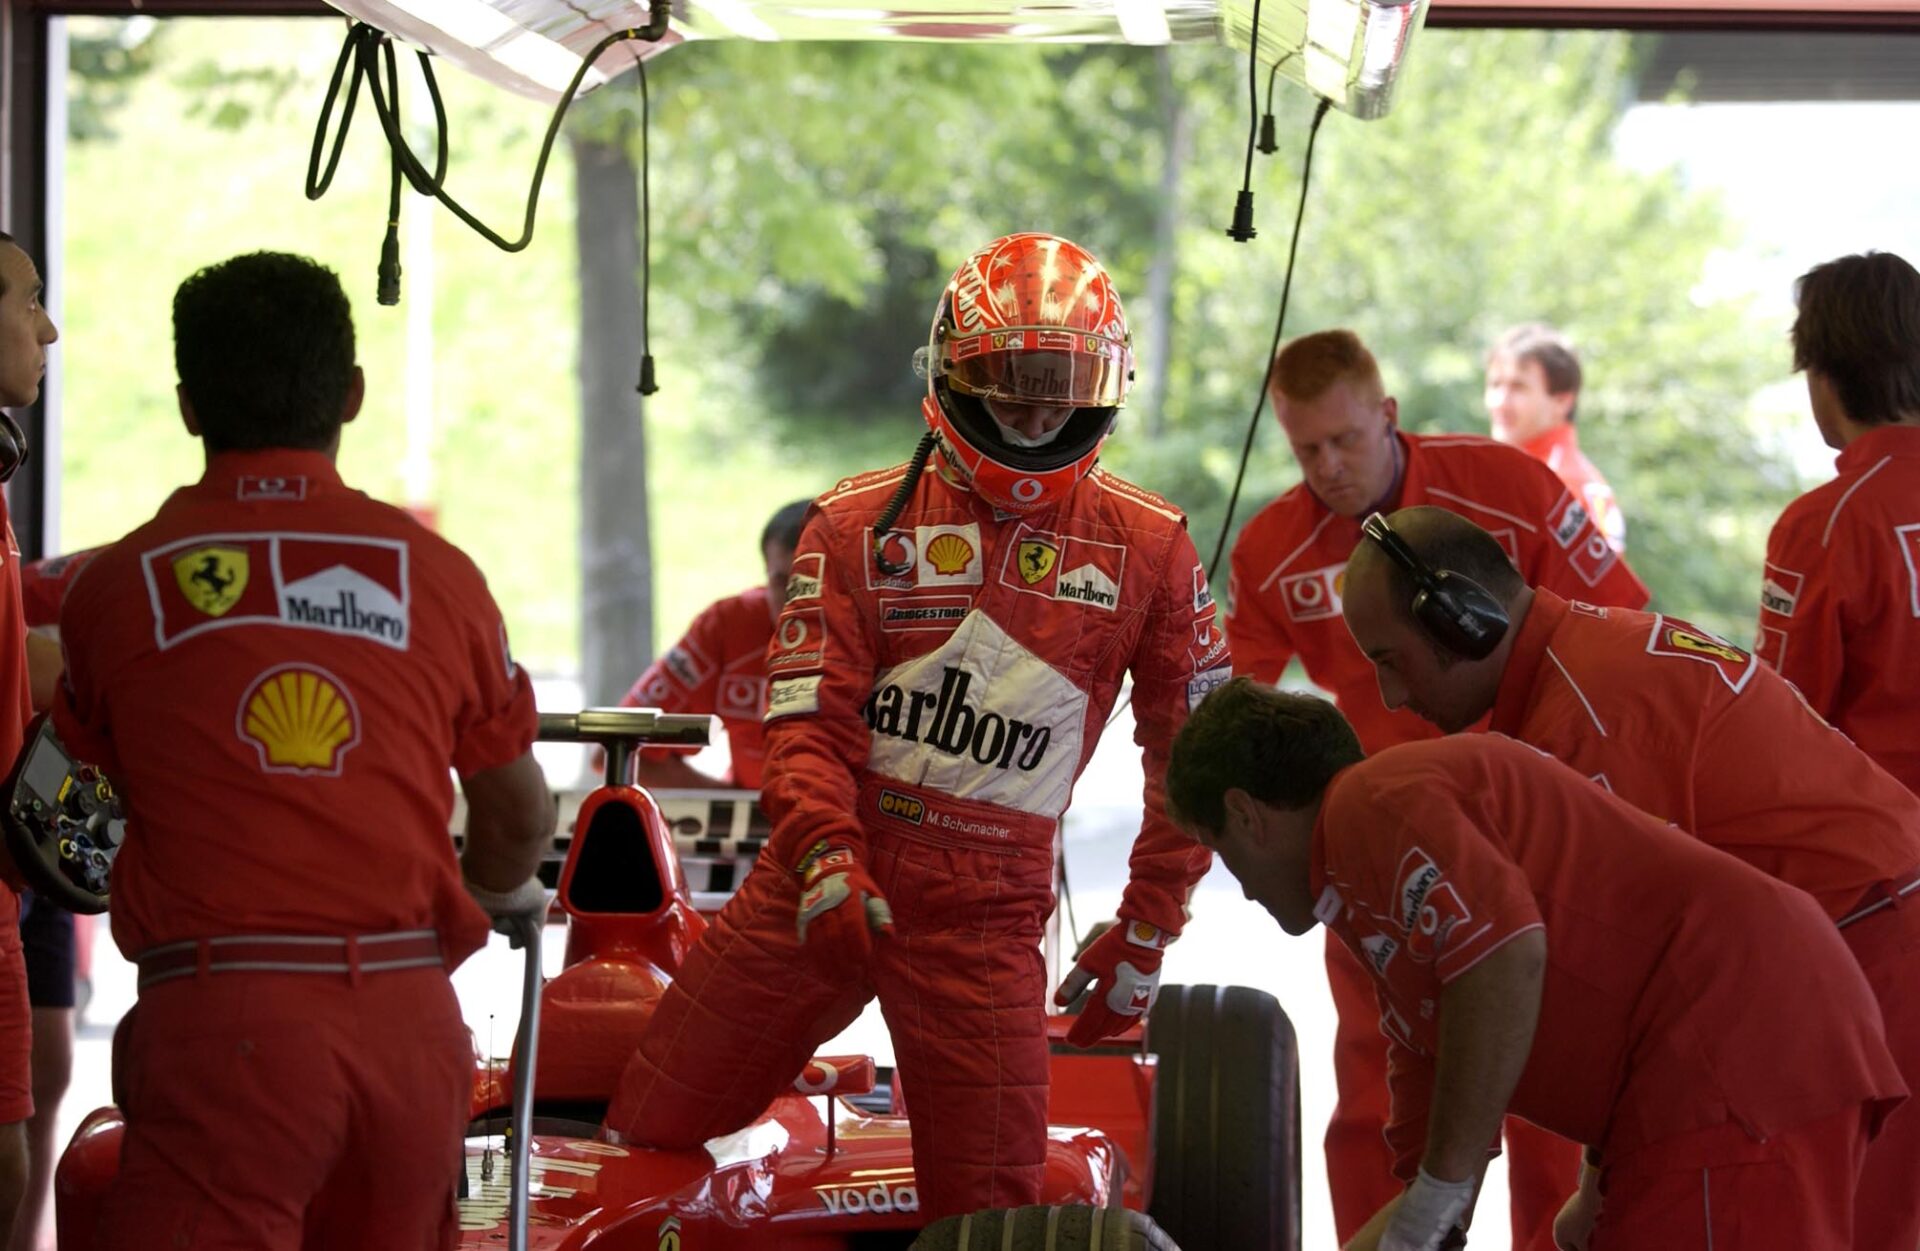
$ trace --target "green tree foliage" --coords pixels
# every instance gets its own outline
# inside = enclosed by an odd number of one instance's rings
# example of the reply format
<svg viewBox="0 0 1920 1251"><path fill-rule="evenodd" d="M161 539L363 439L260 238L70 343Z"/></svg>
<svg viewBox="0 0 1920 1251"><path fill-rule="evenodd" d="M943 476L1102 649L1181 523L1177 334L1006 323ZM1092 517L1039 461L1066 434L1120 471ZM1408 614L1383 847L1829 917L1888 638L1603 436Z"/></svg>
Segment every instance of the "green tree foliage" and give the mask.
<svg viewBox="0 0 1920 1251"><path fill-rule="evenodd" d="M942 278L967 250L1008 229L1056 229L1106 259L1127 298L1136 333L1163 317L1172 337L1165 359L1146 359L1108 462L1186 506L1204 552L1220 524L1270 339L1312 101L1284 87L1276 100L1280 153L1254 161L1260 237L1242 246L1223 234L1241 178L1248 116L1245 61L1229 48L1001 47L708 43L678 46L652 62L653 342L663 390L647 403L653 517L661 524L659 624L667 638L707 599L752 581L754 537L771 502L824 489L845 472L903 459L920 429L911 363ZM1370 124L1332 113L1321 132L1288 331L1351 325L1376 347L1411 430L1481 430L1481 351L1500 327L1525 318L1557 321L1581 343L1589 367L1581 434L1628 510L1631 556L1665 607L1744 637L1766 525L1796 485L1786 464L1745 431L1750 396L1787 371L1777 328L1698 294L1707 257L1736 240L1722 209L1671 174L1633 172L1612 153L1612 128L1632 95L1634 41L1616 33L1426 32L1416 41L1392 116ZM165 296L191 262L267 242L336 257L360 311L375 395L390 403L404 371L390 313L370 297L387 170L361 121L334 201L313 209L298 198L311 126L338 41L337 23L181 24L160 73L138 83L119 138L80 134L70 173L70 310L91 280L123 297L74 318L67 359L99 373L85 388L70 368L69 411L92 438L68 437L69 500L106 480L134 446L176 462L164 348ZM571 569L575 445L568 178L549 176L535 248L515 258L496 254L441 217L435 313L443 529L479 553L531 655L565 664L580 587ZM447 72L455 131L451 185L492 221L516 221L545 112ZM1177 268L1165 309L1145 299L1173 104L1192 142L1179 165ZM397 496L398 412L371 406L348 441L349 472L378 494ZM1238 520L1298 478L1270 417L1263 419ZM568 126L594 133L640 105L625 79L579 104ZM118 493L113 524L146 515L160 487ZM162 248L146 206L172 204ZM72 529L111 538L109 522L87 513ZM242 123L219 136L182 116ZM1164 382L1164 412L1145 411L1156 382ZM210 60L222 67L218 85L196 77Z"/></svg>

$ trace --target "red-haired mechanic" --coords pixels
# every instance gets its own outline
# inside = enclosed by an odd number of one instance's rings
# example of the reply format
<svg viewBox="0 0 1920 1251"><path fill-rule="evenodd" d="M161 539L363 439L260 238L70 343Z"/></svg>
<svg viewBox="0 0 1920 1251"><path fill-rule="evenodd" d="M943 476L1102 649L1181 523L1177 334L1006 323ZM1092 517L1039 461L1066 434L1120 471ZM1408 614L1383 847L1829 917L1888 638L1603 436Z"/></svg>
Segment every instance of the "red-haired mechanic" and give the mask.
<svg viewBox="0 0 1920 1251"><path fill-rule="evenodd" d="M1529 581L1596 602L1641 607L1648 592L1594 524L1585 505L1547 467L1515 449L1471 435L1413 435L1399 430L1397 401L1386 392L1376 360L1354 332L1333 329L1292 340L1275 356L1269 381L1269 397L1304 479L1250 520L1233 548L1226 620L1237 672L1273 684L1296 656L1315 685L1331 693L1369 751L1439 733L1409 712L1386 709L1379 698L1371 666L1353 642L1340 616L1348 559L1360 538L1360 520L1372 511L1429 503L1475 519L1493 532ZM1367 977L1339 944L1328 942L1326 959L1338 1020L1334 1060L1339 1099L1325 1138L1336 1231L1348 1237L1395 1189L1381 1132L1386 1116L1385 1053ZM1577 1151L1517 1121L1508 1147L1516 1251L1552 1251L1551 1221L1578 1178Z"/></svg>

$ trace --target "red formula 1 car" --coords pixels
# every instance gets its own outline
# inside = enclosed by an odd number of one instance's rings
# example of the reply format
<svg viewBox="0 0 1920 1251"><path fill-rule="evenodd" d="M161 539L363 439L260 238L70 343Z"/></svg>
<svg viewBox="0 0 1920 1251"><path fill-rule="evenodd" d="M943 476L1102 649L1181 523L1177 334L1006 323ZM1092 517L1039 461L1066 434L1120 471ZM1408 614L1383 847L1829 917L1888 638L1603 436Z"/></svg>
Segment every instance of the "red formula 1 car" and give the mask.
<svg viewBox="0 0 1920 1251"><path fill-rule="evenodd" d="M555 906L566 928L565 969L541 986L536 957L528 962L537 1047L523 1034L509 1073L478 1063L460 1209L463 1249L521 1245L510 1219L518 1185L525 1181L529 1248L607 1251L881 1251L888 1248L1169 1248L1297 1251L1299 1246L1298 1081L1291 1027L1270 995L1243 988L1184 986L1165 989L1144 1031L1087 1052L1065 1046L1066 1017L1056 1020L1045 1207L954 1218L922 1230L903 1098L865 1056L821 1056L751 1126L693 1152L665 1152L615 1144L602 1133L601 1117L641 1027L670 977L703 928L660 806L644 790L619 782L638 743L686 733L686 721L643 710L597 710L542 717L542 739L599 743L607 748L607 780L582 803L557 877ZM94 1212L117 1167L122 1121L116 1108L87 1117L59 1164L55 1186L61 1251L89 1248ZM524 1174L501 1144L516 1081L533 1103Z"/></svg>

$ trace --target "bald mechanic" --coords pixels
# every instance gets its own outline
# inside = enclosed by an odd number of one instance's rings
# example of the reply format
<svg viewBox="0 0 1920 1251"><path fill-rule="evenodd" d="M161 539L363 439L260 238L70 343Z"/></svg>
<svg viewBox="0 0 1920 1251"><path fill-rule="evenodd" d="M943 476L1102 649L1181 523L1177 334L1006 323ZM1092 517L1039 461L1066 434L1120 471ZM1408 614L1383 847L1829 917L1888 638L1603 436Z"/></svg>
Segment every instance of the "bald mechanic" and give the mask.
<svg viewBox="0 0 1920 1251"><path fill-rule="evenodd" d="M1843 257L1816 267L1800 279L1792 338L1795 368L1804 371L1814 420L1828 446L1838 450L1836 478L1793 501L1775 524L1767 547L1756 652L1803 691L1812 706L1915 793L1920 793L1920 272L1896 254L1872 253Z"/></svg>
<svg viewBox="0 0 1920 1251"><path fill-rule="evenodd" d="M1852 1194L1863 1150L1905 1088L1884 1045L1872 993L1833 927L1807 895L1666 826L1524 744L1496 735L1460 736L1391 748L1368 759L1338 710L1324 701L1237 679L1208 695L1174 741L1168 780L1169 808L1290 934L1321 923L1369 969L1392 1059L1389 1144L1404 1188L1346 1244L1348 1251L1434 1251L1466 1213L1507 1111L1587 1145L1594 1185L1607 1207L1583 1251L1839 1251L1876 1244L1854 1241Z"/></svg>
<svg viewBox="0 0 1920 1251"><path fill-rule="evenodd" d="M207 453L203 478L172 493L155 518L96 556L68 590L59 619L69 662L52 714L63 744L120 783L129 833L114 867L112 934L138 969L139 1000L115 1047L127 1130L94 1247L103 1251L190 1245L203 1251L409 1251L453 1247L459 1235L455 1196L472 1087L472 1050L447 974L486 939L489 924L536 925L547 904L534 871L554 825L553 805L530 748L538 727L530 679L511 659L500 613L472 561L407 515L344 485L335 466L343 425L357 416L365 391L348 301L332 271L302 257L263 251L198 271L176 291L173 314L180 418ZM454 771L468 802L467 847L458 864L448 834Z"/></svg>
<svg viewBox="0 0 1920 1251"><path fill-rule="evenodd" d="M1572 603L1549 590L1529 588L1488 533L1455 514L1427 506L1372 519L1350 566L1344 615L1357 643L1375 665L1385 705L1409 708L1448 733L1491 718L1490 727L1549 753L1637 807L1814 896L1864 970L1884 1014L1890 1047L1911 1089L1920 1083L1920 907L1896 905L1920 886L1920 800L1811 711L1788 683L1753 657L1682 621L1656 614ZM1856 1225L1860 1247L1920 1248L1920 1114L1902 1109L1873 1147L1861 1177ZM1478 621L1485 630L1457 638L1460 617Z"/></svg>
<svg viewBox="0 0 1920 1251"><path fill-rule="evenodd" d="M1273 362L1268 393L1304 479L1250 520L1232 551L1227 628L1237 672L1273 684L1296 656L1314 684L1331 693L1369 751L1433 736L1438 731L1410 713L1385 709L1378 699L1371 667L1339 620L1346 563L1360 537L1360 519L1373 510L1432 503L1470 516L1493 530L1530 581L1585 600L1639 607L1648 600L1645 588L1593 524L1584 505L1548 468L1517 449L1469 435L1413 435L1399 430L1397 402L1384 388L1378 364L1359 337L1346 329L1303 336L1283 346ZM1325 1138L1336 1230L1345 1238L1395 1192L1381 1133L1386 1114L1385 1056L1367 978L1339 944L1329 942L1326 959L1338 1020L1334 1062L1340 1096ZM1514 1244L1519 1251L1551 1251L1551 1221L1578 1178L1577 1150L1517 1121L1509 1146Z"/></svg>

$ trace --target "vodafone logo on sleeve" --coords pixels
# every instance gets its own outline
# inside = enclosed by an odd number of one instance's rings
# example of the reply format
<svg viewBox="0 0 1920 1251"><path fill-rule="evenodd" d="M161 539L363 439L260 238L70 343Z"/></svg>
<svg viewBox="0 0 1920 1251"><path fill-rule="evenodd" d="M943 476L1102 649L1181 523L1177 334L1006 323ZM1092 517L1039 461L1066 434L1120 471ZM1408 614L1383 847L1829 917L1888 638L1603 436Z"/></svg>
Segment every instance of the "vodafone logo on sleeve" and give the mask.
<svg viewBox="0 0 1920 1251"><path fill-rule="evenodd" d="M1279 584L1288 617L1296 623L1337 617L1341 614L1346 562L1286 577Z"/></svg>

